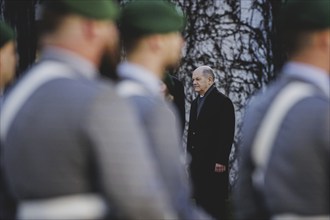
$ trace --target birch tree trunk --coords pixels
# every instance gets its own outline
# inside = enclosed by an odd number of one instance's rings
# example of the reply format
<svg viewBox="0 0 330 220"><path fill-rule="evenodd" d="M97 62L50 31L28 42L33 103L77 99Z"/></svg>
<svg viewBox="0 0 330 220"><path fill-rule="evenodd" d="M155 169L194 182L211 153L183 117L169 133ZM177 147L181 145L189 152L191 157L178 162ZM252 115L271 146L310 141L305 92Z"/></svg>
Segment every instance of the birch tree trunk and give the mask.
<svg viewBox="0 0 330 220"><path fill-rule="evenodd" d="M237 154L240 138L242 119L248 99L257 91L261 88L264 88L267 83L275 77L273 58L274 27L272 25L272 6L279 3L263 0L172 0L172 2L180 6L186 14L188 20L184 35L186 41L181 67L173 73L184 83L186 96L186 119L189 119L190 104L197 94L193 91L192 82L192 71L200 65L209 65L215 70L216 76L216 85L218 89L228 96L234 103L236 115L236 132L235 139L230 157L230 182L233 187L237 178Z"/></svg>

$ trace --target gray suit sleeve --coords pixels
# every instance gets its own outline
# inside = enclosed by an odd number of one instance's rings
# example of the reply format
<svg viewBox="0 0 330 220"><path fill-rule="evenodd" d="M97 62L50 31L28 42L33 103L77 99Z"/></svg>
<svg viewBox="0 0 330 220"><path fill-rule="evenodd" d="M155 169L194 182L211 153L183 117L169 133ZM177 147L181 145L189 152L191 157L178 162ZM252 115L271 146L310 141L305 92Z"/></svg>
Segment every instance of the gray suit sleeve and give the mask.
<svg viewBox="0 0 330 220"><path fill-rule="evenodd" d="M137 121L127 104L110 90L98 96L89 112L88 118L85 125L87 134L91 142L96 159L98 168L98 172L102 188L108 198L123 217L131 219L176 219L177 217L170 204L168 196L164 190L163 184L159 178L153 158L147 147L146 142L142 134Z"/></svg>

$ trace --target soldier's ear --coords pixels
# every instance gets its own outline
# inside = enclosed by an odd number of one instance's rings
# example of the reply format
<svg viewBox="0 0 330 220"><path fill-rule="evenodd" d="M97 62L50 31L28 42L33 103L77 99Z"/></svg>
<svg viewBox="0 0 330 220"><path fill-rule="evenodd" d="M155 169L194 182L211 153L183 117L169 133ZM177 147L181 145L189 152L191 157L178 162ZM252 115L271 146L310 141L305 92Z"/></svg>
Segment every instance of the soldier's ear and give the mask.
<svg viewBox="0 0 330 220"><path fill-rule="evenodd" d="M323 31L319 31L321 32L317 33L317 38L316 42L317 40L319 47L320 48L326 51L327 54L329 52L330 44L330 28L327 29Z"/></svg>

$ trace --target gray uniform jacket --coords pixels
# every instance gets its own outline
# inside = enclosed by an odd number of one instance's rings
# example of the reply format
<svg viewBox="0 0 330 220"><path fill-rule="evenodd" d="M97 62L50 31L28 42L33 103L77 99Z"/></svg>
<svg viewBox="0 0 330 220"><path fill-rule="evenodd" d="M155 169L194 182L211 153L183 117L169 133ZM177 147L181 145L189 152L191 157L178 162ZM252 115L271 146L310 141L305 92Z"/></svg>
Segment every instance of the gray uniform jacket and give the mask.
<svg viewBox="0 0 330 220"><path fill-rule="evenodd" d="M126 102L115 93L110 84L97 79L97 71L90 64L80 57L62 49L48 47L39 63L35 65L13 89L6 99L1 112L1 135L3 146L4 169L11 192L19 202L29 200L54 198L60 196L80 194L95 192L103 196L112 209L125 218L138 219L150 219L177 218L170 207L169 201L155 168L154 162L133 113ZM16 102L26 95L30 94L18 107ZM11 116L13 105L17 110L16 115ZM37 87L31 90L31 86L40 83ZM11 118L10 126L4 124ZM68 72L56 72L62 70ZM49 77L46 81L43 77Z"/></svg>
<svg viewBox="0 0 330 220"><path fill-rule="evenodd" d="M191 191L190 184L183 163L180 159L183 154L182 147L180 147L180 130L179 121L176 121L174 106L170 106L160 94L160 83L158 79L142 67L131 63L126 62L119 65L118 72L119 76L123 79L118 87L119 93L128 98L136 110L149 142L150 148L156 160L157 160L160 173L167 187L173 203L180 219L209 219L209 217L191 203Z"/></svg>
<svg viewBox="0 0 330 220"><path fill-rule="evenodd" d="M274 83L268 89L265 93L261 94L254 100L246 114L243 129L243 138L240 155L240 164L239 177L235 192L235 199L237 219L260 219L277 216L283 216L289 213L299 216L309 216L316 220L316 216L324 216L327 220L329 216L329 196L330 166L329 162L330 146L329 129L330 125L329 96L329 75L324 71L320 71L314 67L298 63L288 63L283 70L283 75ZM258 187L253 181L253 173L256 168L252 150L256 133L267 110L277 95L286 86L296 82L304 82L314 90L312 95L302 99L290 108L283 119L273 142L265 172L263 187Z"/></svg>

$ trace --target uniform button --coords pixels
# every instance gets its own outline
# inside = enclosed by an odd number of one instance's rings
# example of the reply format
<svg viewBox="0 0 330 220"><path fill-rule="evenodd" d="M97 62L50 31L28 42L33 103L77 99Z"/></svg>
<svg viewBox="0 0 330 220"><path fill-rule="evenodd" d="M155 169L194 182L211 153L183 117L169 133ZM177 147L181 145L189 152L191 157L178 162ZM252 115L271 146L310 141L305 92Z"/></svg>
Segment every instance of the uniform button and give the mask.
<svg viewBox="0 0 330 220"><path fill-rule="evenodd" d="M194 132L191 134L195 135L195 132Z"/></svg>
<svg viewBox="0 0 330 220"><path fill-rule="evenodd" d="M192 150L193 149L196 147L192 146Z"/></svg>

